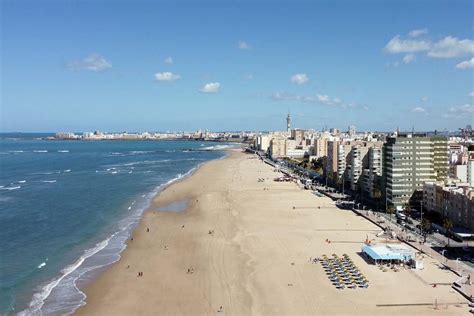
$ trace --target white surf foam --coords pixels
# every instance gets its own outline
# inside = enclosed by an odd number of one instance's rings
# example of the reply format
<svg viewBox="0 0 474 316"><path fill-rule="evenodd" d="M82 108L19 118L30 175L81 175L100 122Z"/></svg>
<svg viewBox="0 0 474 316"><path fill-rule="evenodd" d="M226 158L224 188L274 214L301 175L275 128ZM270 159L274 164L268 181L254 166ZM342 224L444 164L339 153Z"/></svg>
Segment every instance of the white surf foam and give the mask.
<svg viewBox="0 0 474 316"><path fill-rule="evenodd" d="M69 153L69 150L58 150L59 153Z"/></svg>
<svg viewBox="0 0 474 316"><path fill-rule="evenodd" d="M2 190L6 190L11 191L16 190L21 188L21 186L13 186L11 187L4 187L0 188Z"/></svg>
<svg viewBox="0 0 474 316"><path fill-rule="evenodd" d="M16 181L19 183L26 183L26 180L18 180L20 181Z"/></svg>
<svg viewBox="0 0 474 316"><path fill-rule="evenodd" d="M40 182L47 183L55 183L58 181L56 180L43 180Z"/></svg>
<svg viewBox="0 0 474 316"><path fill-rule="evenodd" d="M113 236L99 243L93 248L86 250L83 254L77 261L72 264L61 270L61 275L47 284L42 287L41 291L33 295L33 298L29 305L27 309L19 313L18 315L23 316L41 314L41 308L44 304L44 302L49 296L52 290L66 277L82 265L85 260L106 247L109 241Z"/></svg>
<svg viewBox="0 0 474 316"><path fill-rule="evenodd" d="M40 266L39 264L37 268L40 269L44 267L45 265L46 267L46 262L41 263Z"/></svg>
<svg viewBox="0 0 474 316"><path fill-rule="evenodd" d="M215 145L213 146L204 147L201 149L206 150L222 150L227 149L232 147L234 146L228 145Z"/></svg>
<svg viewBox="0 0 474 316"><path fill-rule="evenodd" d="M46 153L49 151L47 150L33 150L33 152L38 153Z"/></svg>

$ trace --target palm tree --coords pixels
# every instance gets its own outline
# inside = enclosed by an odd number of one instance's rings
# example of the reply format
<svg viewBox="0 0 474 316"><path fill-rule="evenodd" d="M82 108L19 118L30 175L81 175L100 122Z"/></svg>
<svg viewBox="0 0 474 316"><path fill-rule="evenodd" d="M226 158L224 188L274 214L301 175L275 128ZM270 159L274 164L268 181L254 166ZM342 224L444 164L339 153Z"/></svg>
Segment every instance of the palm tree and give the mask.
<svg viewBox="0 0 474 316"><path fill-rule="evenodd" d="M390 217L389 226L391 223L392 219L392 215L395 211L395 207L392 205L388 207L387 212L387 214L388 212Z"/></svg>
<svg viewBox="0 0 474 316"><path fill-rule="evenodd" d="M421 226L424 231L428 231L431 227L431 223L427 218L423 218L422 223L421 221Z"/></svg>
<svg viewBox="0 0 474 316"><path fill-rule="evenodd" d="M410 215L411 210L410 206L410 203L405 203L405 205L403 205L403 209L405 212L405 214L408 218Z"/></svg>
<svg viewBox="0 0 474 316"><path fill-rule="evenodd" d="M449 218L445 218L443 224L443 225L446 230L446 234L448 247L449 247L449 235L450 231L453 227L453 223L452 222Z"/></svg>
<svg viewBox="0 0 474 316"><path fill-rule="evenodd" d="M377 211L379 211L379 205L380 199L382 196L382 194L379 188L374 188L373 195L374 199L375 199L377 204L376 205Z"/></svg>

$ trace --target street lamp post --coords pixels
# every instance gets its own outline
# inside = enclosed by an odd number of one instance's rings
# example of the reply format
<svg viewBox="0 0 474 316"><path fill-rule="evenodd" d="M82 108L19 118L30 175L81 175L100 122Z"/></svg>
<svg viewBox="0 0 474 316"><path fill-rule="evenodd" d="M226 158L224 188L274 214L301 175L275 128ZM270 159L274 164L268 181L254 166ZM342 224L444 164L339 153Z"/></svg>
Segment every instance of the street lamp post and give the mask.
<svg viewBox="0 0 474 316"><path fill-rule="evenodd" d="M420 204L421 207L420 212L420 233L423 237L423 201L421 201Z"/></svg>
<svg viewBox="0 0 474 316"><path fill-rule="evenodd" d="M345 182L345 170L344 173L342 175L342 192L344 198L345 196L344 190Z"/></svg>

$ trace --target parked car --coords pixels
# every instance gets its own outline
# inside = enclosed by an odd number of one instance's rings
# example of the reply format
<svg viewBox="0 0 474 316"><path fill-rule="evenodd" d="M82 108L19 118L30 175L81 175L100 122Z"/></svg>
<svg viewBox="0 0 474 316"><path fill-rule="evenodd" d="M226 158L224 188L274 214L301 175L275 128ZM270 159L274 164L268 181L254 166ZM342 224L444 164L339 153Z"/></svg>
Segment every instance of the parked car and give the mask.
<svg viewBox="0 0 474 316"><path fill-rule="evenodd" d="M402 225L400 226L405 226L406 225L405 221L399 218L398 220L397 218L397 224Z"/></svg>

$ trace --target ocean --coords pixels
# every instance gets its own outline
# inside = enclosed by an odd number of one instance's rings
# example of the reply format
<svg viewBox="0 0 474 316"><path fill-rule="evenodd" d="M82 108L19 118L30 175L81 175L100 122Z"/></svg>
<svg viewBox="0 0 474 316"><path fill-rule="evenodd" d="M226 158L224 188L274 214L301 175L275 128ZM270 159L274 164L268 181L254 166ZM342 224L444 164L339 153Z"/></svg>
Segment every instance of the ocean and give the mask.
<svg viewBox="0 0 474 316"><path fill-rule="evenodd" d="M202 163L225 156L223 150L231 145L221 143L181 141L61 141L0 139L0 314L39 315L62 315L71 313L84 303L85 295L80 289L108 265L117 261L127 239L154 195L169 184L190 174Z"/></svg>

